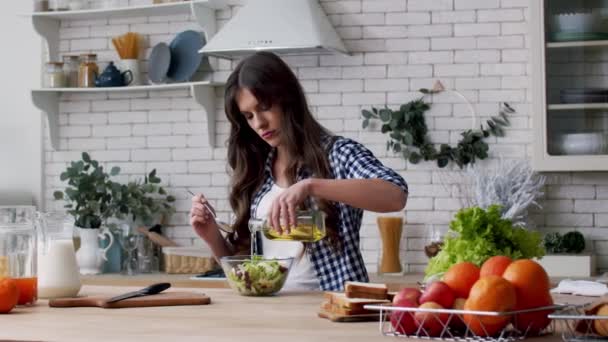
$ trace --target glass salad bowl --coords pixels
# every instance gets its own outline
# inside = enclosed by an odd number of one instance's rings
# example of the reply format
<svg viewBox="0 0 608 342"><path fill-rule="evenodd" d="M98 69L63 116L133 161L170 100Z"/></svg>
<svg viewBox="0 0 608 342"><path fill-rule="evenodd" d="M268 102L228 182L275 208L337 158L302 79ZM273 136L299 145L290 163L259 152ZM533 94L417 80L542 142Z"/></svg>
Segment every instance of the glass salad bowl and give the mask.
<svg viewBox="0 0 608 342"><path fill-rule="evenodd" d="M265 259L261 256L241 255L236 256L227 256L220 259L221 265L226 275L230 287L242 295L247 296L269 296L275 294L282 288L289 273L293 261L293 257L285 258L281 258Z"/></svg>

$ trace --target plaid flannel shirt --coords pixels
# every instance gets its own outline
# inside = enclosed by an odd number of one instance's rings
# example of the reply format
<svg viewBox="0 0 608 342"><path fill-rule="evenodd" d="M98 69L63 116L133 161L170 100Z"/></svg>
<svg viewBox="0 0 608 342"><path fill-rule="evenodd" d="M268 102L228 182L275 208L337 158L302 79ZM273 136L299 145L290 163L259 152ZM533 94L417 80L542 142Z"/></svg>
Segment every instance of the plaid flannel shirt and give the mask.
<svg viewBox="0 0 608 342"><path fill-rule="evenodd" d="M362 209L352 207L343 203L336 203L339 215L338 222L338 235L341 242L341 253L336 253L325 239L310 244L310 257L322 290L341 291L345 281L369 281L367 271L360 250L360 231L363 213ZM328 151L331 170L333 179L372 179L376 178L388 181L398 186L407 194L408 188L403 178L393 170L385 166L364 146L348 138L334 136L324 138L323 142ZM261 199L272 187L274 180L272 173L272 162L277 149L273 149L268 155L264 171L265 179L262 185L254 196L251 207L251 216L254 217ZM312 174L304 169L298 171L297 181L310 178Z"/></svg>

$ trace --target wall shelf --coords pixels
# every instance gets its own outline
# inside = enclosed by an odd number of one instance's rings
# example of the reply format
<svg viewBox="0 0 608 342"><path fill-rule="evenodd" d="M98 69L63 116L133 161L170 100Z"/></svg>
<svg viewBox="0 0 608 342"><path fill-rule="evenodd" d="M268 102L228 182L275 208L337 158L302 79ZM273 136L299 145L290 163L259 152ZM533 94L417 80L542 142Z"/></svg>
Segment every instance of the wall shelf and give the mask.
<svg viewBox="0 0 608 342"><path fill-rule="evenodd" d="M582 41L560 42L550 42L546 44L547 48L565 48L588 47L595 47L608 46L608 40L595 40L593 41Z"/></svg>
<svg viewBox="0 0 608 342"><path fill-rule="evenodd" d="M191 13L196 19L199 25L203 28L207 42L216 32L215 10L226 8L228 5L226 0L196 0L186 2L119 8L53 12L35 12L24 15L30 17L35 30L39 35L43 37L46 43L48 52L47 61L55 61L60 60L59 55L59 33L60 25L62 20L78 20L129 17L138 16L159 16Z"/></svg>
<svg viewBox="0 0 608 342"><path fill-rule="evenodd" d="M547 106L548 110L554 111L569 110L585 110L583 109L592 110L599 110L608 109L608 103L582 103L578 104L551 104Z"/></svg>
<svg viewBox="0 0 608 342"><path fill-rule="evenodd" d="M152 91L157 91L179 89L190 89L192 95L195 101L203 107L204 111L203 115L206 116L209 142L209 146L214 146L216 117L215 102L215 87L224 85L220 83L205 81L156 85L151 85L124 87L88 88L45 88L35 89L31 91L31 95L34 105L42 111L46 113L47 116L51 146L57 151L59 147L59 125L58 121L59 113L59 99L63 93L78 93L123 92Z"/></svg>
<svg viewBox="0 0 608 342"><path fill-rule="evenodd" d="M24 16L28 16L34 18L43 18L55 20L79 20L92 19L115 18L125 17L144 16L175 15L192 13L192 6L201 6L213 9L221 9L226 7L226 1L222 0L194 0L181 2L161 4L114 8L100 9L92 9L69 11L41 12L35 12L24 14Z"/></svg>
<svg viewBox="0 0 608 342"><path fill-rule="evenodd" d="M61 60L59 52L60 36L60 28L62 20L85 20L119 18L142 16L165 16L183 14L191 14L204 32L207 42L216 32L216 23L215 10L227 8L230 0L193 0L173 3L117 8L51 12L39 12L29 13L22 15L31 19L34 29L45 41L48 53L44 62ZM216 114L215 109L215 87L224 85L223 83L208 81L193 82L106 88L38 88L31 91L33 104L47 115L51 146L57 150L59 146L59 129L58 122L60 97L64 93L133 92L140 91L158 91L176 89L189 89L195 101L203 107L208 125L208 136L210 146L214 146Z"/></svg>

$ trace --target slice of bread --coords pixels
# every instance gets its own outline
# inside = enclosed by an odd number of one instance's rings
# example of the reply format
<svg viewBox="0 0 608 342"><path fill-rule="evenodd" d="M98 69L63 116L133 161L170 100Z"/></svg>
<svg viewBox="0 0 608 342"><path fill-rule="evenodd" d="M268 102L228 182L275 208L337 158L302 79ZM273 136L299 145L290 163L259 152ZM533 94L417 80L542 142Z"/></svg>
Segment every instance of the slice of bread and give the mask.
<svg viewBox="0 0 608 342"><path fill-rule="evenodd" d="M348 316L366 314L372 314L376 312L364 309L353 309L342 307L341 306L336 304L332 304L328 302L323 302L321 306L321 307L324 311L329 312L335 314Z"/></svg>
<svg viewBox="0 0 608 342"><path fill-rule="evenodd" d="M381 300L388 299L388 298L387 294L368 293L362 292L352 291L354 292L346 292L345 294L347 298L351 298L370 299L376 299Z"/></svg>
<svg viewBox="0 0 608 342"><path fill-rule="evenodd" d="M350 281L346 281L344 286L345 288L345 292L349 298L357 298L362 295L364 296L358 298L387 299L388 289L386 284L357 282Z"/></svg>
<svg viewBox="0 0 608 342"><path fill-rule="evenodd" d="M377 299L355 298L348 298L345 293L333 292L326 292L324 296L326 301L334 305L337 305L341 307L350 309L355 310L364 310L362 306L369 304L379 304L390 303L390 301L383 299Z"/></svg>

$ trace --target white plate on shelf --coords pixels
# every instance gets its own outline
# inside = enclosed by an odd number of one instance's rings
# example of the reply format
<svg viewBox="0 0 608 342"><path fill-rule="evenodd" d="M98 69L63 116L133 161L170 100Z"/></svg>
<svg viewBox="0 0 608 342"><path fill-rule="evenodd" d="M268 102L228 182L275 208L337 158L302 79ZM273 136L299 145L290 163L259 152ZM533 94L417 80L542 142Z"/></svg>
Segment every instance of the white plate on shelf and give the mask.
<svg viewBox="0 0 608 342"><path fill-rule="evenodd" d="M608 153L608 136L606 133L592 132L582 133L567 133L559 135L555 138L553 142L559 154L570 155L591 155L604 154Z"/></svg>

